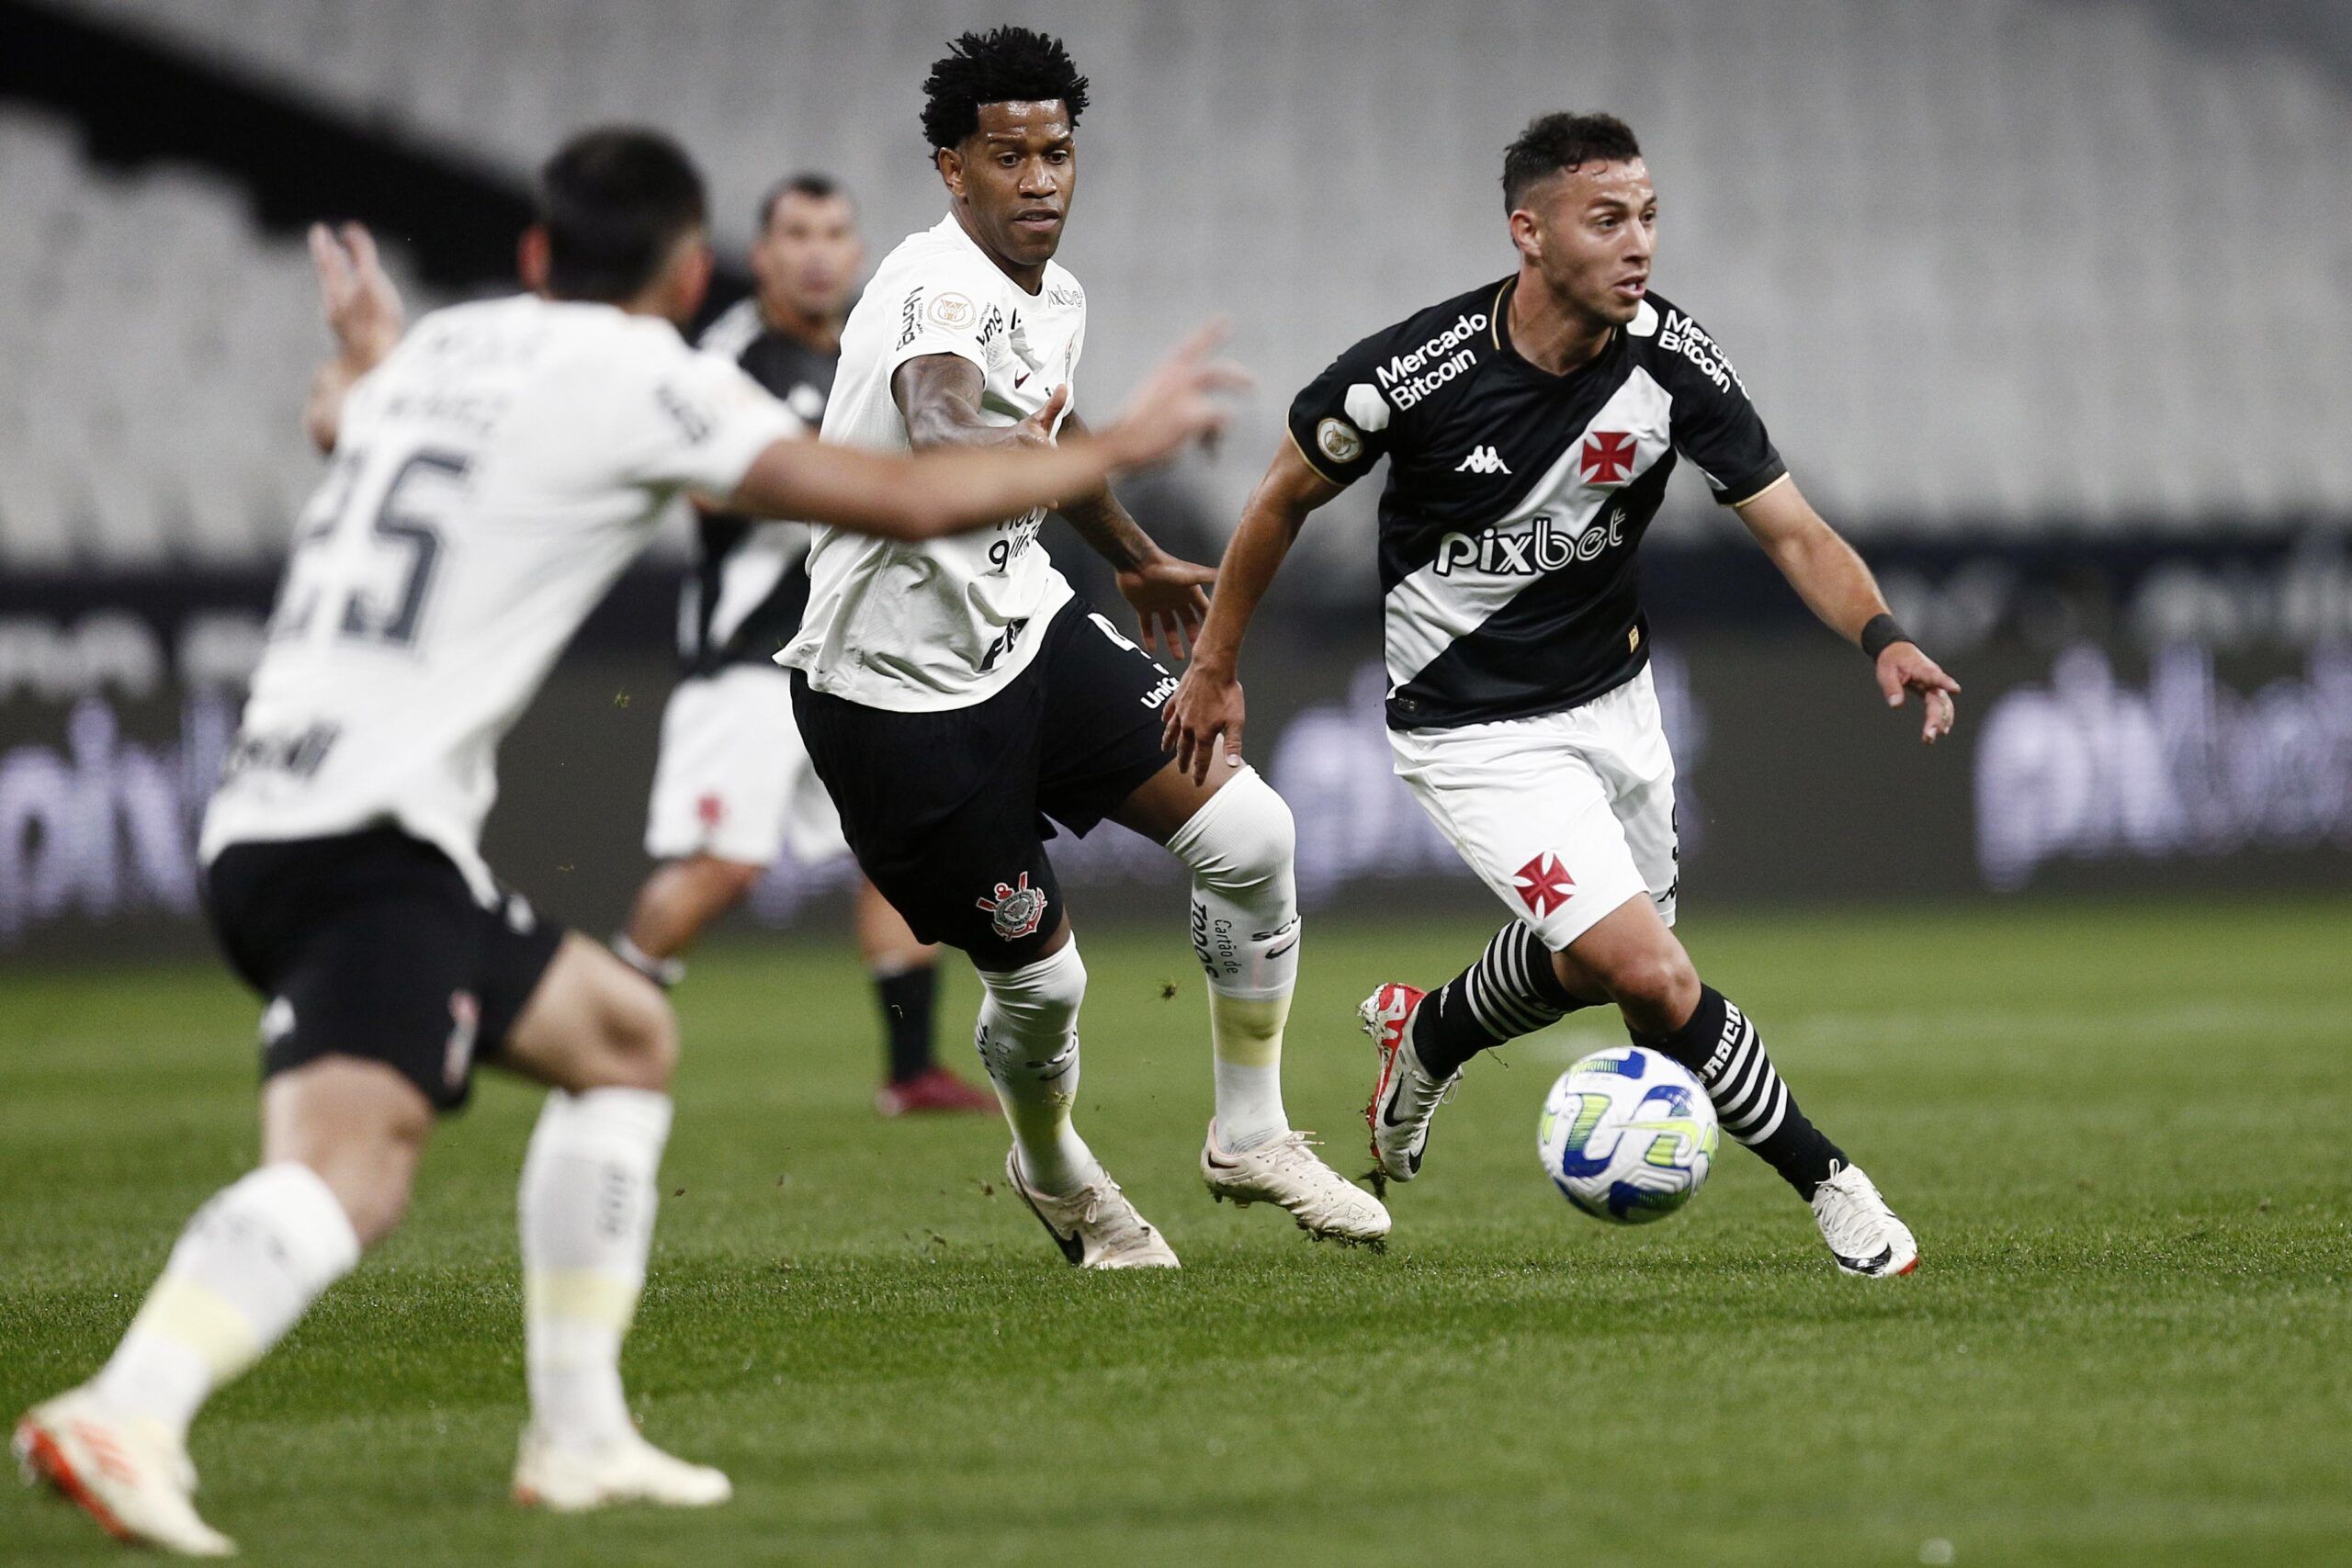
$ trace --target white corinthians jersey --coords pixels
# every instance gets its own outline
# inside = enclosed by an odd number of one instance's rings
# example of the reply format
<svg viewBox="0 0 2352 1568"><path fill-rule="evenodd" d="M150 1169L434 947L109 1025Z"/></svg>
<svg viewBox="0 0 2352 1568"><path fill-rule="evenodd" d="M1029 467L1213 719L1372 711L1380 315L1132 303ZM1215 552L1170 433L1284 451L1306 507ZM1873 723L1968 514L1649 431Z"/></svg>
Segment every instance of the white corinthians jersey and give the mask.
<svg viewBox="0 0 2352 1568"><path fill-rule="evenodd" d="M872 707L901 711L944 710L983 702L1028 663L1049 618L1070 598L1070 589L1036 541L1045 508L980 531L922 543L891 542L820 526L808 558L811 591L799 632L777 660L805 672L812 689ZM825 442L903 452L910 443L890 384L900 366L926 355L951 355L968 360L982 373L981 414L990 423L1011 426L1038 411L1057 387L1072 382L1084 335L1085 296L1068 270L1049 262L1036 296L1019 288L970 240L952 216L902 242L884 261L845 324L840 363L821 430Z"/></svg>
<svg viewBox="0 0 2352 1568"><path fill-rule="evenodd" d="M1380 580L1384 592L1390 728L1448 728L1567 710L1628 682L1649 659L1634 558L1680 453L1702 472L1721 502L1743 503L1780 480L1786 471L1737 376L1712 338L1680 310L1653 294L1594 361L1562 377L1544 372L1513 352L1507 329L1510 280L1443 301L1351 347L1293 402L1288 427L1306 462L1333 482L1353 483L1385 455L1392 465L1379 507Z"/></svg>
<svg viewBox="0 0 2352 1568"><path fill-rule="evenodd" d="M727 495L764 447L806 427L726 357L691 350L669 323L599 304L550 302L528 296L456 307L426 315L347 397L328 475L302 514L243 721L201 838L207 861L231 842L326 836L390 822L445 851L486 899L492 886L477 840L495 795L494 752L567 641L685 489Z"/></svg>

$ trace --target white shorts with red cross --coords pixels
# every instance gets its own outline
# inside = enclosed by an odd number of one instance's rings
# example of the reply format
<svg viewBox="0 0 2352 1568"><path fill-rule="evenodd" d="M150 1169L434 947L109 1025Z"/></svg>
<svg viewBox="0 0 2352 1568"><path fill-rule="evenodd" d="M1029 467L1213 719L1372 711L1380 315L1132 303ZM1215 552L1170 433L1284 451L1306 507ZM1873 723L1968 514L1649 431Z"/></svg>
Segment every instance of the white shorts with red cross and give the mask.
<svg viewBox="0 0 2352 1568"><path fill-rule="evenodd" d="M701 853L748 865L767 866L787 844L799 864L815 864L849 852L834 804L813 771L792 709L790 672L770 664L744 663L680 681L665 707L644 846L650 858L672 861Z"/></svg>
<svg viewBox="0 0 2352 1568"><path fill-rule="evenodd" d="M1447 728L1389 732L1396 772L1465 862L1550 950L1563 950L1612 910L1634 897L1648 897L1669 926L1674 922L1678 877L1673 764L1647 667L1633 679L1585 705L1559 713Z"/></svg>

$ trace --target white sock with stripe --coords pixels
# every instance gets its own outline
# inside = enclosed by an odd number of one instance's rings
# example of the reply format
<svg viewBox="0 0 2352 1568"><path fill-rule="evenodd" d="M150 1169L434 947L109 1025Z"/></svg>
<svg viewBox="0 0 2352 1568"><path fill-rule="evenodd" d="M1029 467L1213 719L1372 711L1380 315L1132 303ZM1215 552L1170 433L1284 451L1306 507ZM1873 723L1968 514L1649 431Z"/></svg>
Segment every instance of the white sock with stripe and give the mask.
<svg viewBox="0 0 2352 1568"><path fill-rule="evenodd" d="M129 1415L155 1421L181 1441L194 1416L212 1392L253 1365L276 1344L325 1289L355 1267L362 1248L349 1219L326 1184L306 1166L285 1161L254 1170L209 1201L192 1218L133 1323L93 1386L100 1398Z"/></svg>
<svg viewBox="0 0 2352 1568"><path fill-rule="evenodd" d="M544 1440L593 1447L632 1429L618 1370L619 1354L643 1285L658 1197L655 1180L673 1115L669 1096L650 1090L607 1087L577 1094L551 1091L531 1138L520 1181L519 1215L525 1280L526 1371L535 1428Z"/></svg>
<svg viewBox="0 0 2352 1568"><path fill-rule="evenodd" d="M1208 980L1217 1143L1230 1153L1258 1147L1290 1132L1281 1088L1281 1050L1297 976L1301 934L1294 868L1295 829L1289 808L1251 767L1234 774L1168 841L1167 848L1193 872L1192 937Z"/></svg>

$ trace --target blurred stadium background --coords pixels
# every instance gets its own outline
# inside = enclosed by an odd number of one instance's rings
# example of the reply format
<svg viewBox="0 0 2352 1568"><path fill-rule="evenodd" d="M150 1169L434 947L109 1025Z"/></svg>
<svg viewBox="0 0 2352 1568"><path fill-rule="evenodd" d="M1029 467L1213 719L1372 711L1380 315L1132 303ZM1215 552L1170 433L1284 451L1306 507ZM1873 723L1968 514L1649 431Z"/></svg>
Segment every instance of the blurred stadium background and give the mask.
<svg viewBox="0 0 2352 1568"><path fill-rule="evenodd" d="M1113 400L1181 326L1226 311L1263 389L1226 451L1137 486L1136 513L1174 548L1214 560L1293 390L1348 341L1510 263L1495 184L1501 146L1530 114L1556 106L1616 109L1642 134L1666 205L1659 287L1697 311L1734 355L1802 484L1878 567L1898 613L1968 686L1955 743L1928 754L1693 479L1679 487L1644 558L1685 795L1686 905L2352 886L2352 10L2331 0L1768 0L1668 6L1647 0L1317 0L1110 6L926 0L0 0L0 952L20 957L201 952L191 843L295 510L318 472L296 416L322 335L300 230L319 216L374 224L413 309L507 287L532 167L570 130L622 118L671 128L708 170L723 253L741 257L761 191L787 171L829 170L854 191L874 256L939 210L915 119L923 68L953 31L1008 19L1061 29L1095 84L1068 261L1098 311L1081 402ZM1387 774L1366 485L1312 527L1249 660L1253 750L1300 817L1306 897L1331 909L1481 908L1485 897ZM634 884L684 529L591 625L508 752L492 858L544 904L592 931L610 930ZM1104 834L1064 852L1088 921L1164 906L1083 891L1170 874L1156 851ZM781 863L750 918L826 932L846 867ZM1074 578L1100 576L1067 534L1054 553Z"/></svg>

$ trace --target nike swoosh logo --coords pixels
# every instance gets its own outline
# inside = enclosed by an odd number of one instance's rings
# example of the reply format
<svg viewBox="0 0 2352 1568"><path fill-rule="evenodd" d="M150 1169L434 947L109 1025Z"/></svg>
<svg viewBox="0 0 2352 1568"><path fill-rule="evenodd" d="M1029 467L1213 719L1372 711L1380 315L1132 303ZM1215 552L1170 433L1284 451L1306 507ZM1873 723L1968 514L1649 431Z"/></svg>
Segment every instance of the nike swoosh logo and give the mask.
<svg viewBox="0 0 2352 1568"><path fill-rule="evenodd" d="M1850 1271L1868 1274L1874 1274L1881 1270L1891 1258L1893 1249L1891 1245L1868 1259L1850 1258L1841 1254L1834 1255L1841 1265Z"/></svg>
<svg viewBox="0 0 2352 1568"><path fill-rule="evenodd" d="M1401 1125L1400 1119L1396 1118L1394 1113L1396 1105L1401 1094L1402 1084L1401 1079L1396 1087L1391 1093L1383 1108L1382 1118L1384 1124L1392 1127Z"/></svg>
<svg viewBox="0 0 2352 1568"><path fill-rule="evenodd" d="M1013 385L1016 389L1024 385L1029 374L1025 372L1015 377Z"/></svg>

